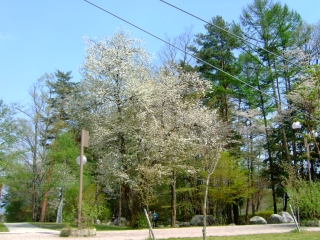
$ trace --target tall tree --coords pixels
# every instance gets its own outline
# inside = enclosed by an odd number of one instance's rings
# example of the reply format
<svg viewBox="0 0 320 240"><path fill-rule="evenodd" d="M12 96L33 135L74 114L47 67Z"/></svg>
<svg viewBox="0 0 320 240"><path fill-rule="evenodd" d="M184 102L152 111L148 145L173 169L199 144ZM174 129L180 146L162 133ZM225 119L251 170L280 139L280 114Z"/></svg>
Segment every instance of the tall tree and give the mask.
<svg viewBox="0 0 320 240"><path fill-rule="evenodd" d="M0 130L1 128L0 135L0 200L2 195L2 187L4 183L3 177L6 175L6 171L10 169L9 167L11 162L15 157L18 153L14 149L14 145L17 141L19 136L19 132L18 130L16 121L14 119L14 111L8 106L0 99Z"/></svg>
<svg viewBox="0 0 320 240"><path fill-rule="evenodd" d="M17 104L14 107L20 112L23 117L19 118L19 125L21 129L20 146L24 150L27 162L30 164L32 179L31 195L32 201L32 220L36 222L39 218L39 202L42 196L41 187L43 183L43 168L47 158L47 148L40 142L47 126L45 121L43 123L41 116L47 115L47 107L46 100L47 94L44 83L44 80L51 76L45 75L38 80L30 89L29 92L31 101L25 105Z"/></svg>
<svg viewBox="0 0 320 240"><path fill-rule="evenodd" d="M287 5L282 6L279 2L274 4L271 0L256 0L245 8L244 8L240 19L244 30L245 30L244 34L248 41L257 41L258 45L255 44L253 48L258 55L260 60L267 72L266 79L269 83L273 98L273 103L280 118L284 116L283 111L283 95L286 84L285 80L278 71L279 68L278 64L283 63L283 60L278 60L277 56L280 55L282 50L286 50L296 46L297 42L296 36L298 31L301 27L302 23L300 16L297 12L290 11ZM266 137L268 153L268 157L267 161L269 162L272 193L274 205L274 212L277 213L275 186L275 177L274 172L275 168L271 145L270 130L266 127ZM278 123L281 135L281 141L284 153L283 157L288 164L290 161L290 154L287 142L286 129L283 121L281 119Z"/></svg>
<svg viewBox="0 0 320 240"><path fill-rule="evenodd" d="M57 70L54 76L46 77L45 83L48 89L48 95L46 101L48 107L46 115L42 115L42 121L46 123L46 128L43 133L42 144L47 146L54 151L55 149L55 140L59 135L62 131L68 129L68 117L66 114L67 96L74 93L73 91L75 88L76 83L69 81L72 79L71 72L67 72L65 73ZM43 222L45 218L47 204L49 191L50 189L48 188L45 193L43 199L41 210L40 221ZM53 170L55 160L52 156L49 160L47 172L47 177L46 181L48 186L50 186L51 179L51 175Z"/></svg>
<svg viewBox="0 0 320 240"><path fill-rule="evenodd" d="M196 149L203 149L208 142L221 136L203 136L211 131L217 132L217 123L215 111L206 108L201 104L203 95L210 84L200 79L198 74L183 71L175 66L164 67L153 73L150 60L150 56L144 49L140 40L130 38L130 34L124 30L118 30L112 38L107 38L98 42L87 39L87 55L82 68L83 78L81 85L81 98L75 97L70 107L72 118L87 126L91 134L90 141L91 147L96 152L101 153L101 164L108 186L118 186L113 191L121 191L125 199L121 208L129 219L131 226L135 226L140 207L138 202L142 202L148 206L150 200L145 196L149 192L151 182L159 186L164 182L170 182L173 189L176 178L176 173L190 170L194 172L195 166L190 163L200 154L210 159L211 151L195 153ZM173 203L172 218L175 223L175 204ZM146 175L142 173L153 173L154 176ZM206 141L201 139L207 137ZM172 196L174 202L176 197ZM174 190L170 192L174 194Z"/></svg>
<svg viewBox="0 0 320 240"><path fill-rule="evenodd" d="M225 22L221 16L217 16L212 18L211 22L205 25L207 32L206 34L197 34L195 42L199 45L191 48L197 57L205 61L206 63L197 60L197 69L203 78L212 82L212 91L208 98L207 103L214 107L218 107L221 118L225 121L230 120L231 99L234 93L233 93L236 83L235 79L224 73L225 72L232 75L236 75L238 71L237 66L235 63L236 59L234 55L235 50L240 47L241 43L235 36L229 33L230 32L234 34L240 34L238 26Z"/></svg>
<svg viewBox="0 0 320 240"><path fill-rule="evenodd" d="M87 51L86 58L83 64L82 71L83 79L82 83L83 91L89 96L82 99L82 107L90 106L98 106L91 110L87 108L87 113L82 120L89 119L91 123L88 130L90 131L92 142L97 144L94 148L104 148L110 155L103 156L107 158L112 157L114 163L112 168L116 178L121 179L121 187L124 192L127 215L132 225L134 225L137 215L136 195L133 190L133 185L136 183L137 175L134 170L137 165L135 137L135 129L134 125L137 121L135 118L137 108L141 102L141 97L145 90L151 75L150 66L150 57L141 46L141 41L136 39L129 38L129 32L120 29L112 38L106 38L98 43L86 38Z"/></svg>
<svg viewBox="0 0 320 240"><path fill-rule="evenodd" d="M159 51L158 55L160 63L160 65L164 67L166 66L179 65L186 70L188 69L191 70L191 66L193 66L195 62L193 57L191 57L192 52L189 48L193 43L194 36L193 31L193 26L190 26L185 28L183 33L178 36L171 39L168 36L166 39L167 44Z"/></svg>
<svg viewBox="0 0 320 240"><path fill-rule="evenodd" d="M0 126L1 130L0 135L0 165L1 175L3 175L6 168L6 163L10 161L10 154L14 152L12 152L14 143L16 142L18 137L17 133L17 124L14 119L14 111L1 100L0 101Z"/></svg>

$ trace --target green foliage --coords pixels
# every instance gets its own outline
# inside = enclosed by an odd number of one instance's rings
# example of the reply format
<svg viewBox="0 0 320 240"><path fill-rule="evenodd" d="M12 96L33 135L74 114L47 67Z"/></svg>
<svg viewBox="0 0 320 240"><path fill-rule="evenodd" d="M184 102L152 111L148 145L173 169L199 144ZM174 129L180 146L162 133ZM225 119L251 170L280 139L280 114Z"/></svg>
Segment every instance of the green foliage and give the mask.
<svg viewBox="0 0 320 240"><path fill-rule="evenodd" d="M311 219L313 220L306 219L302 219L301 221L300 219L300 224L301 226L310 227L320 227L320 220L318 219Z"/></svg>
<svg viewBox="0 0 320 240"><path fill-rule="evenodd" d="M92 184L87 187L83 193L83 197L82 208L83 215L82 215L84 220L88 225L92 224L98 219L101 221L107 221L109 216L111 215L111 211L110 210L107 206L104 198L104 194L103 194L96 190L97 186L99 191L99 186L94 185L96 184Z"/></svg>
<svg viewBox="0 0 320 240"><path fill-rule="evenodd" d="M303 232L299 233L296 231L292 231L294 232L286 233L265 234L244 235L234 236L215 236L207 237L207 240L217 240L215 239L222 240L264 240L268 239L279 240L293 240L291 239L300 240L315 240L319 239L319 232ZM175 239L184 240L202 240L203 238L198 237L200 238L168 238L168 240L177 240Z"/></svg>
<svg viewBox="0 0 320 240"><path fill-rule="evenodd" d="M221 16L212 17L211 24L204 25L208 33L204 34L197 34L195 41L198 45L198 48L194 47L191 48L197 57L207 62L197 61L198 66L197 67L198 71L202 76L203 78L212 82L212 88L205 98L205 103L209 106L216 108L219 108L219 112L222 119L226 121L229 120L231 107L230 100L234 94L234 90L236 85L235 79L222 72L223 71L233 75L237 74L238 68L235 62L236 59L234 55L235 49L239 48L241 44L239 40L232 34L239 34L240 34L238 26L225 22ZM221 71L216 71L217 68L223 70ZM233 32L231 34L227 33L227 31ZM210 62L210 65L206 64Z"/></svg>
<svg viewBox="0 0 320 240"><path fill-rule="evenodd" d="M47 229L56 230L60 230L64 228L65 226L65 224L61 223L57 223L41 222L31 222L29 223L37 227Z"/></svg>
<svg viewBox="0 0 320 240"><path fill-rule="evenodd" d="M145 214L143 213L144 214L139 214L137 220L137 227L141 229L142 228L148 228L148 224ZM150 220L151 222L151 219Z"/></svg>
<svg viewBox="0 0 320 240"><path fill-rule="evenodd" d="M59 135L55 141L55 146L53 150L52 148L49 154L49 157L52 157L55 161L57 163L61 163L68 164L68 166L73 166L74 168L76 167L75 160L77 156L78 156L80 151L79 149L79 145L76 141L76 136L71 132L66 132L64 133Z"/></svg>
<svg viewBox="0 0 320 240"><path fill-rule="evenodd" d="M8 205L5 207L6 211L5 214L7 223L8 222L21 222L30 221L31 219L31 215L30 213L31 209L27 206L25 205L23 200L19 200L21 201L10 201Z"/></svg>
<svg viewBox="0 0 320 240"><path fill-rule="evenodd" d="M15 145L18 140L20 132L16 121L13 117L15 112L0 99L0 187L4 182L5 172L11 168L11 162L17 158L22 152L18 151Z"/></svg>
<svg viewBox="0 0 320 240"><path fill-rule="evenodd" d="M6 228L2 222L0 222L0 232L9 232L7 228Z"/></svg>
<svg viewBox="0 0 320 240"><path fill-rule="evenodd" d="M88 227L92 226L92 225L96 219L105 219L106 217L110 215L110 210L106 207L101 204L97 205L86 204L86 202L83 202L82 205L82 210L84 222L87 226Z"/></svg>
<svg viewBox="0 0 320 240"><path fill-rule="evenodd" d="M31 189L30 179L32 179L32 173L27 164L23 164L13 160L10 164L10 169L7 170L4 178L4 184L6 187L6 194L3 196L2 201L5 209L5 213L8 221L18 221L18 222L22 221L31 220L32 213L31 200L30 187Z"/></svg>
<svg viewBox="0 0 320 240"><path fill-rule="evenodd" d="M57 230L61 230L68 227L66 224L51 223L45 222L47 223L35 222L30 222L30 224L34 225L41 228L48 229ZM131 229L125 226L119 226L98 224L92 224L92 227L96 228L97 231L109 231L116 230L114 231L121 230L127 230ZM71 226L72 227L76 228L76 224Z"/></svg>
<svg viewBox="0 0 320 240"><path fill-rule="evenodd" d="M271 215L274 214L273 210L263 210L265 211L260 211L255 213L255 216L259 216L264 218L264 219L268 220Z"/></svg>
<svg viewBox="0 0 320 240"><path fill-rule="evenodd" d="M214 199L219 200L226 203L238 203L238 200L242 198L246 198L250 196L254 191L254 190L249 184L247 180L246 171L240 164L240 159L230 155L227 151L221 154L221 158L216 168L215 172L212 176L214 182L216 186L210 190L210 194Z"/></svg>
<svg viewBox="0 0 320 240"><path fill-rule="evenodd" d="M213 17L211 22L221 28L208 24L204 27L207 32L196 36L197 47L189 47L196 55L214 66L198 62L194 69L181 60L182 66L191 71L154 71L150 67L150 60L139 40L127 38L131 35L121 30L113 37L100 42L87 39L87 56L82 68L83 80L79 85L71 82L71 72L58 71L45 79L48 90L47 105L41 118L46 124L46 132L42 132L41 146L50 145L42 151L49 154L42 159L40 154L33 160L40 163L31 170L29 165L33 161L27 154L20 162L12 161L19 153L11 151L18 136L15 123L11 118L9 108L0 101L0 158L0 178L4 177L2 168L7 167L5 182L9 189L6 201L9 220L28 220L34 205L37 210L45 194L49 189L47 219L55 219L57 203L57 188L62 188L64 197L63 220L69 224L75 223L77 207L79 166L74 162L79 153L79 147L70 129L69 122L76 130L86 126L90 132L90 147L86 150L92 154L84 168L83 216L88 227L97 219L104 221L111 215L109 207L115 211L117 203L110 207L110 202L119 202L119 180L121 178L123 213L137 227L146 227L145 215L140 214L143 205L157 210L163 220L170 219L171 198L170 183L176 181L177 219L188 221L193 215L203 210L204 180L211 165L205 165L200 159L214 160L212 152L203 157L208 142L216 133L205 140L205 134L219 122L211 116L209 122L217 121L202 133L201 125L205 119L201 112L208 109L201 107L218 108L221 118L227 121L231 130L241 129L228 137L244 142L232 149L233 143L228 145L228 153L223 153L215 171L210 180L208 212L214 213L226 211L231 215L233 205L242 206L246 199L258 208L267 184L259 179L263 154L269 164L266 181L272 185L274 190L283 190L280 181L286 174L276 165L288 156L291 150L284 152L285 135L292 136L291 131L279 131L290 122L291 116L283 116L285 104L277 104L278 100L285 101L284 94L299 78L293 75L299 71L261 48L283 55L297 46L301 20L299 15L284 5L267 0L254 0L243 11L241 18L243 30L238 25L226 23L221 16ZM302 216L308 218L312 212L320 213L320 208L316 200L320 197L318 183L297 182L287 187L291 201L299 205ZM305 111L309 105L314 119L319 118L319 67L303 72L315 78L310 92L310 81L298 82L295 92L307 102L291 100L291 104ZM222 28L240 36L256 38L258 46L249 47ZM204 79L210 80L211 88L202 87L198 77L191 69L198 71ZM261 93L230 76L235 76L261 91ZM300 121L317 129L317 121ZM255 214L267 218L274 212L268 211ZM222 223L227 223L228 219L222 214L216 218ZM235 116L235 108L244 114ZM278 119L272 122L269 117L275 115ZM261 110L249 116L249 111ZM174 170L178 172L176 178L172 178ZM217 70L216 67L226 71L229 75ZM31 188L34 198L29 195ZM315 160L315 169L319 162ZM47 175L49 180L44 184ZM263 93L271 93L268 97ZM305 43L300 40L300 46Z"/></svg>
<svg viewBox="0 0 320 240"><path fill-rule="evenodd" d="M71 205L72 204L66 204L66 206L68 206L63 208L63 212L62 216L63 218L62 222L66 224L66 226L75 226L77 225L76 221L77 215L77 206Z"/></svg>
<svg viewBox="0 0 320 240"><path fill-rule="evenodd" d="M320 183L318 182L309 182L305 180L299 178L290 183L286 185L286 190L288 193L290 201L294 207L299 207L300 217L306 219L311 219L314 217L319 217L320 213L320 203L318 200L320 197ZM314 214L315 212L315 216L313 216Z"/></svg>

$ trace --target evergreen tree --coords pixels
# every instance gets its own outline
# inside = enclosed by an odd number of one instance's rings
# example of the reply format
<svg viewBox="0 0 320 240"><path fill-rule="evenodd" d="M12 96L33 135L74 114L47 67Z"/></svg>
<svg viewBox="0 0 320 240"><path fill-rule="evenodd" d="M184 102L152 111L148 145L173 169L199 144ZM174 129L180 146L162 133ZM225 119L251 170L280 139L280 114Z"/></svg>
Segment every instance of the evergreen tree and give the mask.
<svg viewBox="0 0 320 240"><path fill-rule="evenodd" d="M279 61L277 56L281 55L281 51L289 49L297 46L297 41L296 36L299 29L301 28L302 22L299 14L293 11L290 11L287 5L282 6L280 3L274 3L269 0L256 0L244 9L240 19L244 30L244 34L248 41L254 40L259 43L249 47L255 51L260 61L265 70L265 83L269 84L270 91L272 94L272 101L277 112L277 122L272 123L279 128L281 137L280 143L283 147L282 155L280 159L284 159L288 164L290 161L290 155L285 124L286 123L282 120L285 116L284 112L283 95L287 87L285 76L278 71L280 65L284 61ZM266 145L268 156L266 160L269 164L270 177L274 207L274 212L277 213L275 185L276 185L275 172L275 162L274 155L272 151L271 134L269 124L265 118L266 134Z"/></svg>
<svg viewBox="0 0 320 240"><path fill-rule="evenodd" d="M42 144L49 147L53 151L55 151L56 145L55 141L59 135L64 131L68 130L70 126L68 126L68 117L66 113L67 101L67 95L75 94L74 90L75 90L76 83L71 82L71 72L67 72L65 73L57 70L55 74L55 78L47 78L46 85L49 90L49 96L47 96L47 101L48 107L47 114L42 116L42 121L45 122L47 127L43 133L42 140ZM54 165L55 161L54 157L51 156L48 163L46 171L47 171L47 176L46 185L50 186L51 179ZM41 210L40 221L43 222L45 217L47 204L48 200L48 196L50 188L48 187L44 195Z"/></svg>
<svg viewBox="0 0 320 240"><path fill-rule="evenodd" d="M212 18L211 22L205 25L207 32L206 34L196 34L195 42L199 45L191 48L197 57L208 63L205 63L197 60L197 69L203 78L212 82L212 91L207 97L207 104L218 109L221 117L224 121L230 120L230 111L232 108L231 100L234 95L234 88L237 84L235 79L224 73L226 72L232 75L237 75L238 69L236 64L236 59L233 52L241 46L241 42L233 35L227 32L239 34L239 30L237 26L225 22L221 16L217 16Z"/></svg>

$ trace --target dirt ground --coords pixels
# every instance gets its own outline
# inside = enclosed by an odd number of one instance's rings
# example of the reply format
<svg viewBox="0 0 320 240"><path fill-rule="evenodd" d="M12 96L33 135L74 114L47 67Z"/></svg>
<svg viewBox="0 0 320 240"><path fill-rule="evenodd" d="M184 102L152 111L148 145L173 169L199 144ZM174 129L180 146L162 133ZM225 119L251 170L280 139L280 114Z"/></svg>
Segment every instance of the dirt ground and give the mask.
<svg viewBox="0 0 320 240"><path fill-rule="evenodd" d="M232 226L219 226L207 227L207 236L227 236L242 235L255 234L280 233L289 232L296 229L295 224L268 224L266 225L254 225ZM9 233L0 233L0 239L3 240L48 240L61 238L59 236L60 232L56 231L36 228L32 225L24 223L17 225L11 225L6 223L6 225L10 231ZM144 229L142 230L112 231L107 231L97 232L97 236L91 237L85 237L85 239L93 239L100 240L98 239L123 240L144 240L148 238L149 234L149 229ZM188 237L202 237L202 227L188 227L184 228L158 228L153 230L156 239L162 239ZM320 231L320 227L310 227L302 229L309 231ZM67 240L80 239L76 237L68 237Z"/></svg>

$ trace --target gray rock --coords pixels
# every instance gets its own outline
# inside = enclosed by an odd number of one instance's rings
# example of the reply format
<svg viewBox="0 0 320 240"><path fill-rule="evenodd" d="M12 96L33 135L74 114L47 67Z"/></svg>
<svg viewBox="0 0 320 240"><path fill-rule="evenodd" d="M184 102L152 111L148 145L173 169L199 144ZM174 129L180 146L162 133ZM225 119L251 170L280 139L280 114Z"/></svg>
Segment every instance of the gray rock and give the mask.
<svg viewBox="0 0 320 240"><path fill-rule="evenodd" d="M319 227L320 225L320 221L318 220L306 220L301 223L303 225L301 226L314 227Z"/></svg>
<svg viewBox="0 0 320 240"><path fill-rule="evenodd" d="M177 225L180 227L190 227L190 222L181 222Z"/></svg>
<svg viewBox="0 0 320 240"><path fill-rule="evenodd" d="M190 224L192 226L203 226L203 215L196 215L191 219ZM206 222L207 226L211 226L214 225L215 221L215 220L212 215L207 215L206 218Z"/></svg>
<svg viewBox="0 0 320 240"><path fill-rule="evenodd" d="M263 217L257 216L252 217L249 221L249 224L253 224L251 225L258 224L267 224L267 222Z"/></svg>
<svg viewBox="0 0 320 240"><path fill-rule="evenodd" d="M293 223L294 221L293 217L287 212L281 211L283 212L281 212L278 214L284 218L284 223Z"/></svg>
<svg viewBox="0 0 320 240"><path fill-rule="evenodd" d="M276 214L272 214L269 218L267 222L268 224L272 224L285 223L285 218L280 215Z"/></svg>
<svg viewBox="0 0 320 240"><path fill-rule="evenodd" d="M168 219L167 222L167 224L171 226L171 219ZM176 224L176 226L180 224L179 220L178 222L177 220L175 226Z"/></svg>
<svg viewBox="0 0 320 240"><path fill-rule="evenodd" d="M119 219L117 218L115 219L113 223L114 223L114 225L126 226L127 224L126 218L125 217L121 217L120 221L121 220L119 225Z"/></svg>

